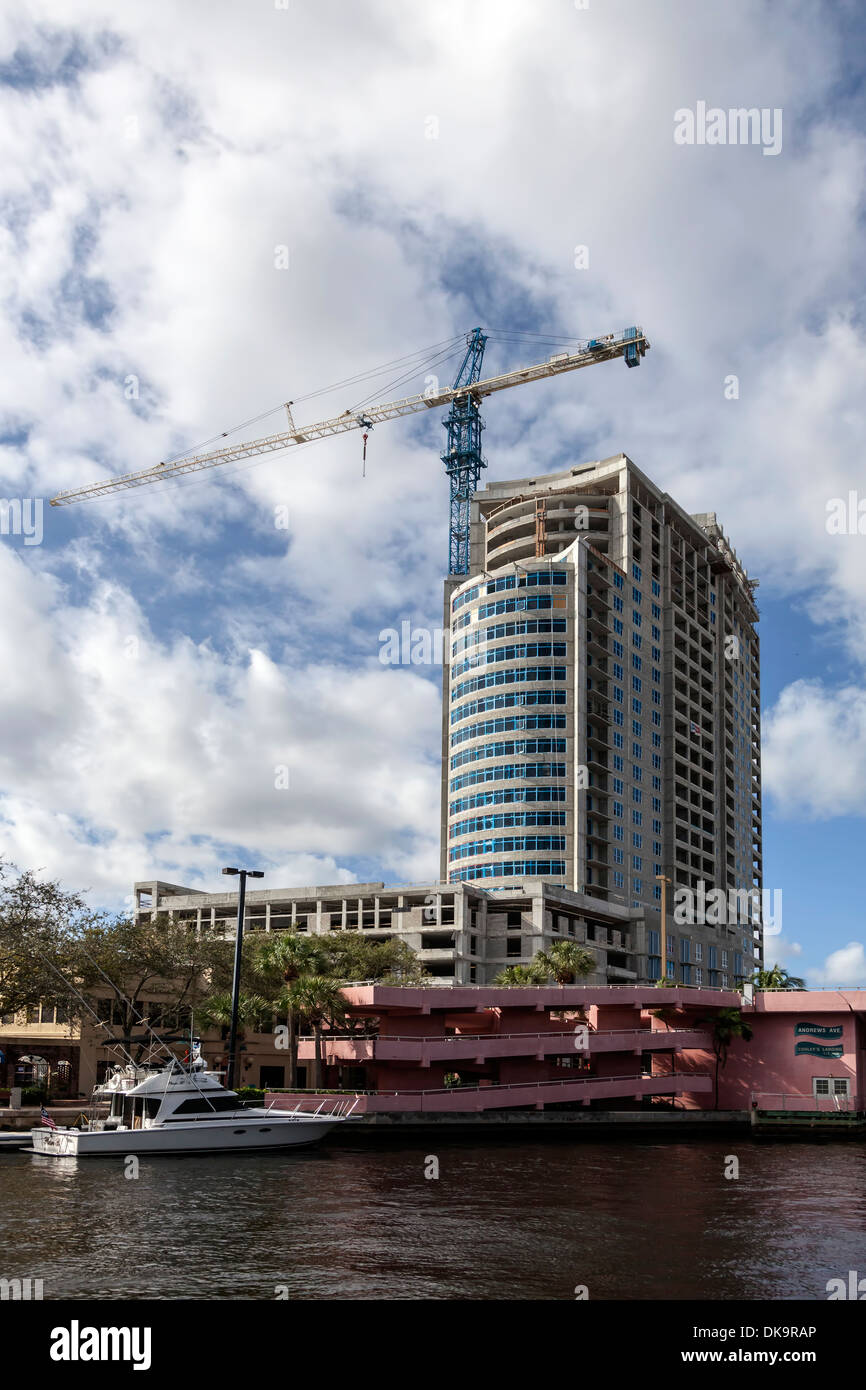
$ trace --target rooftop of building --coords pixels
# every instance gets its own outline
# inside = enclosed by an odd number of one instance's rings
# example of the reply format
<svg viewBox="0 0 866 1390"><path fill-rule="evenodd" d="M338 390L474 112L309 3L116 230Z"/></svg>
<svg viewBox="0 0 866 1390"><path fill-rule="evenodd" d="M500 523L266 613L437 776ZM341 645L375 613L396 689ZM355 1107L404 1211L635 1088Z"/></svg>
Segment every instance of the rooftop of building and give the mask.
<svg viewBox="0 0 866 1390"><path fill-rule="evenodd" d="M422 896L432 894L460 895L484 900L495 909L497 905L542 895L577 911L628 921L643 918L643 909L627 907L539 879L518 880L504 888L485 888L480 883L431 880L423 883L388 884L384 882L346 883L333 885L273 887L252 889L247 885L247 903L337 901L374 897ZM156 894L159 902L169 908L193 907L221 903L235 903L237 899L236 883L215 891L193 888L158 880L144 880L134 883L135 896Z"/></svg>
<svg viewBox="0 0 866 1390"><path fill-rule="evenodd" d="M351 985L344 991L353 1009L403 1013L427 1014L434 1010L447 1012L528 1009L541 1013L551 1009L575 1010L588 1007L631 1008L637 1011L664 1008L722 1008L741 1007L741 996L736 991L682 986L660 987L652 984L592 985L578 983L570 985L504 987L488 985L439 987L435 986L394 986L375 984Z"/></svg>
<svg viewBox="0 0 866 1390"><path fill-rule="evenodd" d="M657 501L665 506L696 545L708 545L717 553L720 563L730 569L739 582L746 598L754 605L753 593L759 581L750 579L714 512L689 513L668 493L659 488L624 452L604 459L583 463L562 471L527 477L490 482L475 493L473 501L484 516L510 498L517 500L522 493L535 494L542 490L552 494L598 482L604 488L625 467Z"/></svg>

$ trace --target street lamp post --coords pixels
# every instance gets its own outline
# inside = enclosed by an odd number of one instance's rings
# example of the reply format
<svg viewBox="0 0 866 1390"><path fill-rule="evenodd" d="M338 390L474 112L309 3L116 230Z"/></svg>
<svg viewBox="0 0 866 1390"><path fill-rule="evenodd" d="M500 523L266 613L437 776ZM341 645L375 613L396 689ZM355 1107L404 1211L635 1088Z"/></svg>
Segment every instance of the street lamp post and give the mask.
<svg viewBox="0 0 866 1390"><path fill-rule="evenodd" d="M226 1086L228 1090L234 1089L234 1081L236 1061L239 1003L245 905L246 878L263 878L263 871L233 868L223 868L222 874L238 877L238 912L233 974L231 1018L228 1048L228 1060L226 1078Z"/></svg>
<svg viewBox="0 0 866 1390"><path fill-rule="evenodd" d="M671 878L659 873L656 877L661 883L661 935L660 939L661 961L661 978L665 980L667 972L666 937L667 886L671 884Z"/></svg>

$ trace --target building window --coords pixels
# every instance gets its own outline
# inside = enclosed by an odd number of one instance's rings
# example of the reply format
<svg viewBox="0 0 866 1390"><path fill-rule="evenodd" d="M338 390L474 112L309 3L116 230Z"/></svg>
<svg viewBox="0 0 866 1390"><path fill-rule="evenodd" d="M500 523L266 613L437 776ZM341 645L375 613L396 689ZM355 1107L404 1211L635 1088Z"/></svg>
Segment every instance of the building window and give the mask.
<svg viewBox="0 0 866 1390"><path fill-rule="evenodd" d="M507 948L506 953L508 957L520 957L522 953L521 947L522 941L520 936L507 936Z"/></svg>
<svg viewBox="0 0 866 1390"><path fill-rule="evenodd" d="M813 1094L817 1097L833 1096L846 1098L850 1095L849 1082L848 1078L830 1077L813 1077Z"/></svg>

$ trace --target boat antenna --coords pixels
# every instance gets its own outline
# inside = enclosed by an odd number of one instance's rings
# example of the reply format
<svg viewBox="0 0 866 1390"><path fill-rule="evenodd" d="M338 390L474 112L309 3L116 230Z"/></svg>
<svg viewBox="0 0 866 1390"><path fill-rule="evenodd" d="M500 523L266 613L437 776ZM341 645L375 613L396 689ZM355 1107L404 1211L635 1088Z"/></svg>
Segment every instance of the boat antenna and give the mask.
<svg viewBox="0 0 866 1390"><path fill-rule="evenodd" d="M148 1020L137 1008L125 994L102 969L83 945L79 942L81 949L98 973L108 984L128 1007L137 1022L141 1023L156 1042L158 1048L164 1052L172 1062L176 1062L177 1058L168 1045L151 1026Z"/></svg>
<svg viewBox="0 0 866 1390"><path fill-rule="evenodd" d="M101 968L83 945L82 950L97 971L127 1005L137 1019L155 1039L158 1045L166 1054L169 1059L169 1064L165 1093L167 1093L171 1074L177 1068L184 1070L176 1055L156 1032L132 1002ZM205 1100L209 1099L196 1074L190 1070L187 1073L194 1087Z"/></svg>
<svg viewBox="0 0 866 1390"><path fill-rule="evenodd" d="M87 999L67 978L38 947L34 947L37 953L49 968L78 999L93 1019L99 1028L110 1030L110 1024L100 1018ZM123 1053L130 1065L136 1066L131 1053L121 1041L113 1038L106 1039L105 1045L113 1049L117 1049Z"/></svg>

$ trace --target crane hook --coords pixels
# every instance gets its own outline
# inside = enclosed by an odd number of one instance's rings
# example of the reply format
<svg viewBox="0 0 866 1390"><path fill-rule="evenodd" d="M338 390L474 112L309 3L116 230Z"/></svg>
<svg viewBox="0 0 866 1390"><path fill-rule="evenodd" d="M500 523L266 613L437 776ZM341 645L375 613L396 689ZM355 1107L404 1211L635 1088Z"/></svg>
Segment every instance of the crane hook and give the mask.
<svg viewBox="0 0 866 1390"><path fill-rule="evenodd" d="M366 477L366 458L367 444L369 433L373 427L372 422L366 415L359 415L356 418L363 431L362 436L363 443L362 464L362 477Z"/></svg>

